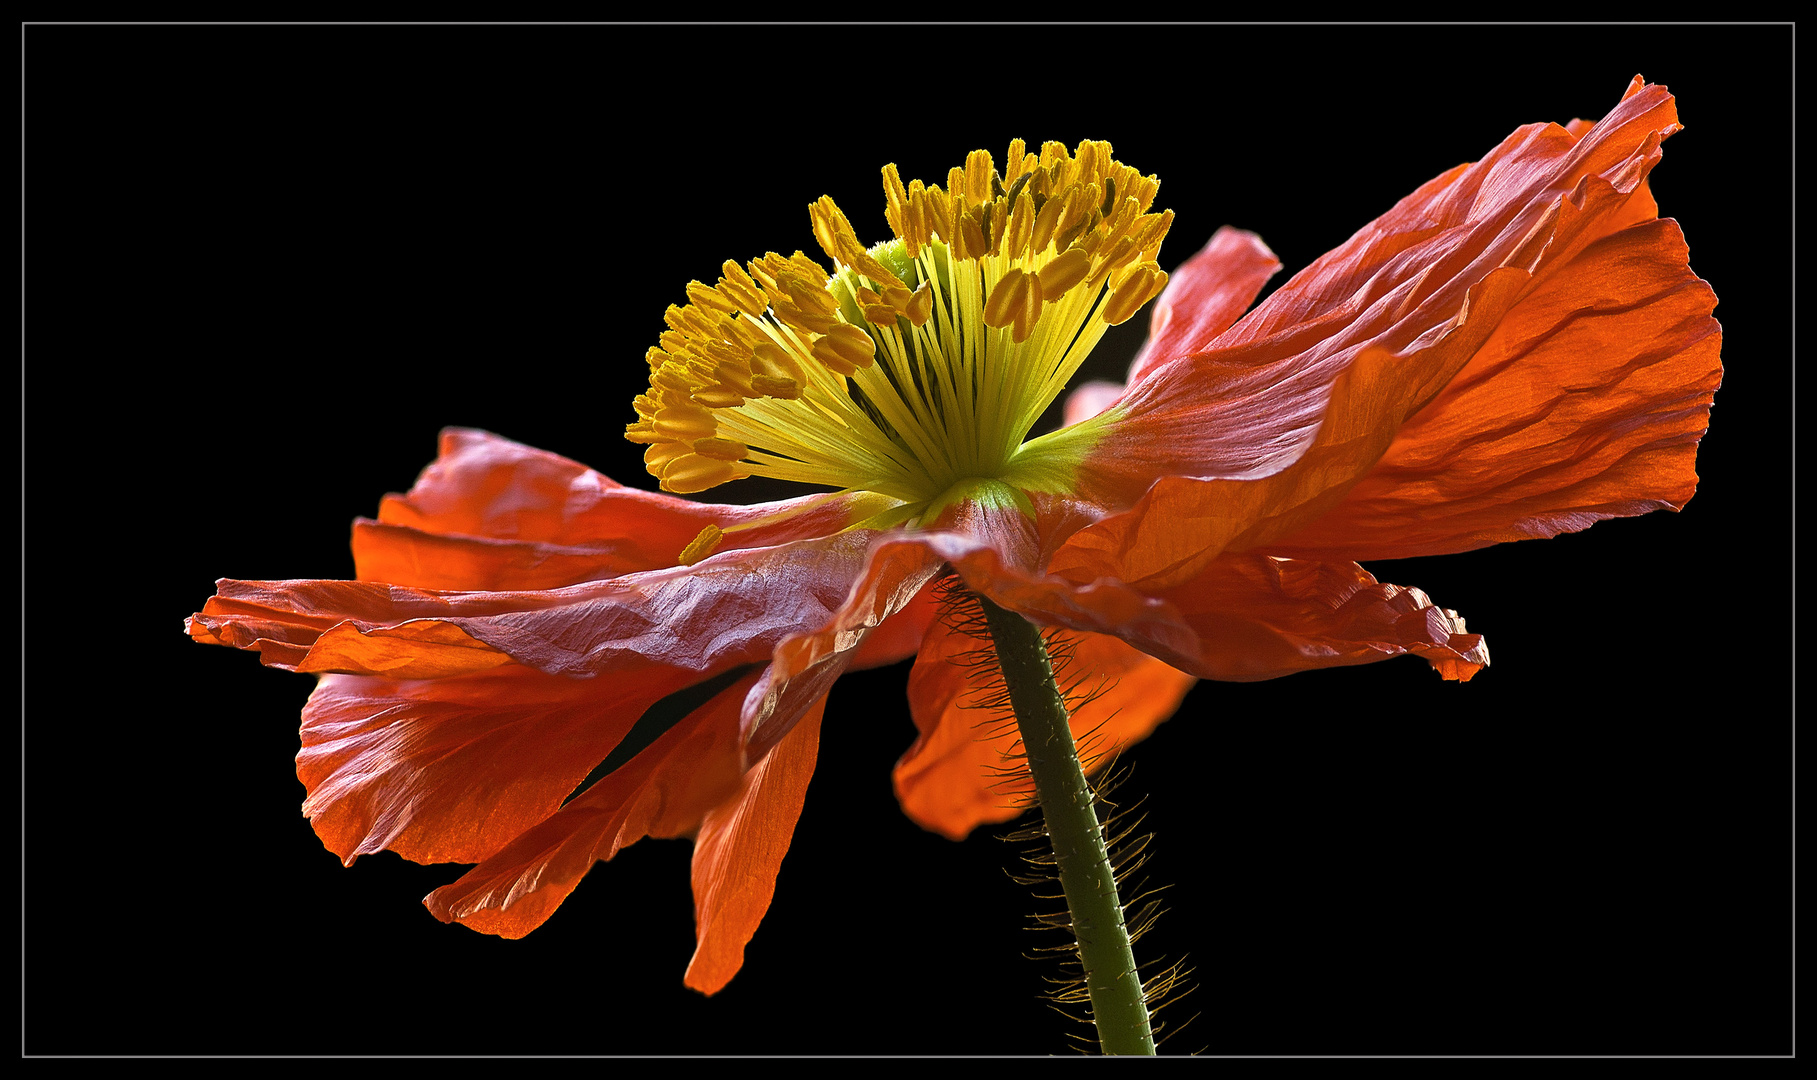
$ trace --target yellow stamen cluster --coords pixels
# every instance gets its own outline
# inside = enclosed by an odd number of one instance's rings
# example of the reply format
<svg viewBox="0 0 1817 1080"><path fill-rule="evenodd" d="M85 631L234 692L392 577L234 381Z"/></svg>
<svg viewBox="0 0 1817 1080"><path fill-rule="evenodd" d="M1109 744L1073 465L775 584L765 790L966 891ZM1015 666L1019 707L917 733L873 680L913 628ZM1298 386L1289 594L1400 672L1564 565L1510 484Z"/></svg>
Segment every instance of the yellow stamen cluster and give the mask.
<svg viewBox="0 0 1817 1080"><path fill-rule="evenodd" d="M1173 214L1149 212L1159 183L1112 159L1108 143L1083 141L1074 153L1051 141L1032 154L1016 139L1000 174L987 151L975 151L939 185L903 184L893 163L883 169L886 217L897 239L867 249L830 197L809 206L814 236L836 265L832 274L801 252L724 265L717 285L688 284L689 304L667 309L667 330L647 355L651 388L635 400L638 418L626 436L646 445L645 462L665 490L693 493L739 477L761 475L879 493L915 506L926 505L965 480L1015 480L1024 437L1109 325L1123 322L1161 291L1167 277L1155 261Z"/></svg>

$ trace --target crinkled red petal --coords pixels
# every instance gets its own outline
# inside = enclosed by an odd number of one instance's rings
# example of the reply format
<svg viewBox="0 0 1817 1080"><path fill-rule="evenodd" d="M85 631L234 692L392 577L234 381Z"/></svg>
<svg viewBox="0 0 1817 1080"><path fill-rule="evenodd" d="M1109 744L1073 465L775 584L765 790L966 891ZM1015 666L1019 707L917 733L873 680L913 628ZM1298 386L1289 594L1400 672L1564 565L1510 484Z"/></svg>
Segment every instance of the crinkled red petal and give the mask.
<svg viewBox="0 0 1817 1080"><path fill-rule="evenodd" d="M790 844L816 763L820 726L826 701L824 697L815 702L769 755L745 772L736 795L706 813L697 834L692 866L692 882L696 908L697 948L684 977L685 984L708 995L718 992L741 968L745 950L772 901L781 864Z"/></svg>
<svg viewBox="0 0 1817 1080"><path fill-rule="evenodd" d="M1128 381L1133 384L1162 363L1203 351L1243 315L1266 282L1280 269L1281 263L1256 234L1226 226L1219 229L1199 252L1178 267L1173 273L1152 311L1148 342L1131 366Z"/></svg>
<svg viewBox="0 0 1817 1080"><path fill-rule="evenodd" d="M1448 553L1584 528L1598 520L1684 506L1696 489L1695 457L1721 377L1721 329L1711 315L1716 297L1690 270L1686 248L1676 222L1655 219L1600 239L1550 274L1502 318L1496 331L1436 399L1401 428L1383 456L1331 511L1269 547L1271 551L1303 557L1382 559Z"/></svg>
<svg viewBox="0 0 1817 1080"><path fill-rule="evenodd" d="M1488 661L1480 636L1464 633L1462 620L1437 607L1419 590L1381 584L1354 563L1319 563L1243 553L1217 559L1186 582L1148 595L1112 578L1080 583L1029 571L1006 560L997 548L972 536L940 532L918 538L946 559L970 588L1040 624L1111 635L1180 670L1199 677L1240 681L1264 679L1303 670L1370 662L1412 652L1425 657L1448 678L1467 678Z"/></svg>
<svg viewBox="0 0 1817 1080"><path fill-rule="evenodd" d="M1266 549L1326 514L1383 457L1399 428L1437 396L1495 335L1506 315L1597 241L1652 213L1643 178L1658 158L1660 139L1678 128L1670 97L1659 87L1644 87L1579 140L1552 124L1523 127L1477 164L1460 167L1428 183L1347 243L1308 267L1202 353L1159 365L1119 403L1126 416L1109 428L1081 468L1080 492L1107 507L1140 496L1133 509L1078 532L1049 566L1074 581L1113 576L1153 591L1187 582L1223 550Z"/></svg>
<svg viewBox="0 0 1817 1080"><path fill-rule="evenodd" d="M915 597L877 627L868 632L858 646L850 666L850 670L859 670L891 664L915 656L927 629L937 617L939 605L931 586L925 586Z"/></svg>
<svg viewBox="0 0 1817 1080"><path fill-rule="evenodd" d="M551 815L595 765L606 759L646 709L661 698L699 680L699 674L651 665L611 680L564 678L514 664L458 678L401 681L371 676L324 675L304 709L296 771L309 793L302 808L326 847L350 865L357 856L388 849L417 862L479 862Z"/></svg>
<svg viewBox="0 0 1817 1080"><path fill-rule="evenodd" d="M743 725L747 762L753 763L772 750L814 701L823 698L835 680L853 666L867 637L899 611L918 602L924 589L940 573L940 560L919 537L853 531L837 538L843 550L862 557L862 570L845 578L851 584L845 596L821 618L798 621L795 634L784 639L774 651L772 663L745 702Z"/></svg>
<svg viewBox="0 0 1817 1080"><path fill-rule="evenodd" d="M302 671L436 678L482 670L512 661L552 674L587 678L651 663L703 672L768 660L777 643L805 627L822 626L840 609L863 564L870 533L851 532L769 548L728 551L696 565L635 574L553 590L498 592L438 592L370 582L299 581L218 583L219 592L190 623L192 637L261 651L266 663ZM912 589L889 613L913 598Z"/></svg>
<svg viewBox="0 0 1817 1080"><path fill-rule="evenodd" d="M1436 607L1423 591L1382 583L1354 563L1293 560L1246 553L1226 555L1210 565L1193 581L1163 593L1200 640L1199 656L1180 666L1203 677L1231 681L1261 680L1312 669L1367 663L1410 653L1424 657L1445 679L1467 680L1490 661L1482 635L1466 633L1464 620L1454 612Z"/></svg>
<svg viewBox="0 0 1817 1080"><path fill-rule="evenodd" d="M592 546L438 534L411 527L362 519L355 522L352 545L358 579L426 589L500 591L549 589L651 569L653 564L641 551L629 551L615 543ZM665 565L673 565L674 552Z"/></svg>
<svg viewBox="0 0 1817 1080"><path fill-rule="evenodd" d="M438 919L509 938L523 937L549 917L596 861L611 859L621 849L646 836L692 835L708 812L738 794L743 770L739 761L739 706L757 676L753 674L728 687L655 740L650 746L450 884L430 893L423 902Z"/></svg>
<svg viewBox="0 0 1817 1080"><path fill-rule="evenodd" d="M709 524L729 530L720 550L761 547L828 535L853 523L852 495L822 495L748 506L702 503L624 486L574 461L478 430L450 428L442 433L439 455L407 494L387 496L380 508L378 526L356 530L355 553L360 578L435 589L526 589L558 587L614 574L674 567L680 552Z"/></svg>

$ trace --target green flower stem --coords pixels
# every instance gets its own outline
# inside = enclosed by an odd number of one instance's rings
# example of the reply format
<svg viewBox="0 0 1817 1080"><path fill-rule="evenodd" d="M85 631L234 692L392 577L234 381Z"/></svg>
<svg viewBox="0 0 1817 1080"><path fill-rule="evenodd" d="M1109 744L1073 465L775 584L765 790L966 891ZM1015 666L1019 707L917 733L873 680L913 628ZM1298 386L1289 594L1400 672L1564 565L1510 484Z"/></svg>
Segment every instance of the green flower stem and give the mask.
<svg viewBox="0 0 1817 1080"><path fill-rule="evenodd" d="M1078 759L1065 703L1056 685L1045 643L1038 627L980 597L1011 702L1057 864L1089 990L1093 1017L1104 1053L1154 1055L1155 1048L1141 980L1137 970L1114 877L1089 788Z"/></svg>

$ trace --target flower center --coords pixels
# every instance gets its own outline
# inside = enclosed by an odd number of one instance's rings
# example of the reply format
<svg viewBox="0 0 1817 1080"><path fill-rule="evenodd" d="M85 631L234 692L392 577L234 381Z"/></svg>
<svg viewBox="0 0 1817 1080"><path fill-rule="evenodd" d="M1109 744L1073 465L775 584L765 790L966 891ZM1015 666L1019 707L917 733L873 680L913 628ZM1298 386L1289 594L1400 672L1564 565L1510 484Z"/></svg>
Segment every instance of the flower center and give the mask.
<svg viewBox="0 0 1817 1080"><path fill-rule="evenodd" d="M1054 489L1090 432L1060 432L1026 443L1023 439L1109 326L1126 321L1167 281L1155 260L1173 213L1149 213L1159 183L1112 159L1109 143L1082 141L1075 154L1053 141L1031 154L1018 139L1010 144L1004 176L981 149L949 172L946 190L914 180L905 188L894 165L883 168L886 214L896 239L867 249L829 196L809 207L814 234L836 265L832 274L801 252L724 265L717 286L689 283L689 305L669 308L660 344L649 351L650 389L637 399L627 438L647 445L645 464L664 490L687 493L754 475L877 493L904 504L903 521L984 482L1026 491Z"/></svg>

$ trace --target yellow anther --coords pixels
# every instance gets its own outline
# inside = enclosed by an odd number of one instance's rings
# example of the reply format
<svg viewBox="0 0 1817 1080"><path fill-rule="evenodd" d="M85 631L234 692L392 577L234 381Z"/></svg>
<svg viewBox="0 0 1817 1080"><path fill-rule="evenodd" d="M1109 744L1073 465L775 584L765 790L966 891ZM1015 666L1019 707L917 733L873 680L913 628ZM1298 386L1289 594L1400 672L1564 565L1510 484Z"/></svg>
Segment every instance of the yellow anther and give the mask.
<svg viewBox="0 0 1817 1080"><path fill-rule="evenodd" d="M812 348L812 356L829 370L841 376L850 377L858 371L857 365L850 362L822 337L816 340Z"/></svg>
<svg viewBox="0 0 1817 1080"><path fill-rule="evenodd" d="M1031 229L1030 248L1036 254L1042 253L1049 247L1070 204L1072 192L1068 191L1064 194L1049 197L1039 210Z"/></svg>
<svg viewBox="0 0 1817 1080"><path fill-rule="evenodd" d="M1024 275L1026 284L1020 309L1016 312L1013 324L1012 341L1019 345L1028 339L1041 313L1043 298L1043 290L1038 275Z"/></svg>
<svg viewBox="0 0 1817 1080"><path fill-rule="evenodd" d="M721 292L732 300L740 311L753 318L761 317L767 309L767 300L755 282L736 262L729 260L722 265L722 275L719 287Z"/></svg>
<svg viewBox="0 0 1817 1080"><path fill-rule="evenodd" d="M709 339L717 337L714 324L719 316L717 312L710 311L694 305L689 305L675 310L673 328L687 336L690 340Z"/></svg>
<svg viewBox="0 0 1817 1080"><path fill-rule="evenodd" d="M647 445L644 455L646 469L653 475L660 477L667 466L679 457L691 453L690 447L686 444L670 440L665 440Z"/></svg>
<svg viewBox="0 0 1817 1080"><path fill-rule="evenodd" d="M1139 205L1145 214L1152 205L1160 184L1158 178L1151 176L1144 176L1130 168L1127 182L1122 188L1128 195L1137 199Z"/></svg>
<svg viewBox="0 0 1817 1080"><path fill-rule="evenodd" d="M724 537L724 531L717 525L709 524L678 554L677 560L680 565L692 565L713 554L722 542Z"/></svg>
<svg viewBox="0 0 1817 1080"><path fill-rule="evenodd" d="M964 194L968 204L975 206L989 201L992 195L991 180L994 172L991 156L987 150L973 150L967 157L964 173Z"/></svg>
<svg viewBox="0 0 1817 1080"><path fill-rule="evenodd" d="M1104 307L1104 320L1111 325L1118 325L1128 320L1146 303L1160 292L1168 276L1155 265L1144 263L1132 267L1113 290Z"/></svg>
<svg viewBox="0 0 1817 1080"><path fill-rule="evenodd" d="M1107 174L1111 161L1110 155L1111 149L1109 142L1086 140L1081 143L1077 150L1081 179L1100 179Z"/></svg>
<svg viewBox="0 0 1817 1080"><path fill-rule="evenodd" d="M982 213L978 209L964 214L958 225L962 240L956 247L961 253L956 256L963 259L977 259L987 254L989 250L989 239L985 232L985 224Z"/></svg>
<svg viewBox="0 0 1817 1080"><path fill-rule="evenodd" d="M1056 300L1084 280L1091 268L1091 258L1086 252L1073 247L1045 265L1038 273L1043 295L1050 300Z"/></svg>
<svg viewBox="0 0 1817 1080"><path fill-rule="evenodd" d="M753 371L747 359L725 360L716 365L713 372L713 377L719 385L741 391L745 397L751 396L750 379Z"/></svg>
<svg viewBox="0 0 1817 1080"><path fill-rule="evenodd" d="M884 166L882 171L884 191L886 200L886 221L897 236L905 237L909 236L909 195L903 184L896 165L892 163ZM911 243L911 257L915 254Z"/></svg>
<svg viewBox="0 0 1817 1080"><path fill-rule="evenodd" d="M737 310L737 304L714 289L698 281L690 281L686 287L686 293L693 304L716 312L729 313Z"/></svg>
<svg viewBox="0 0 1817 1080"><path fill-rule="evenodd" d="M1032 178L1032 174L1023 174L1015 177L1000 200L1006 206L1012 207L1022 192L1026 190L1034 190L1029 187L1029 183Z"/></svg>
<svg viewBox="0 0 1817 1080"><path fill-rule="evenodd" d="M908 190L908 212L905 220L907 231L902 234L907 257L918 258L920 247L928 242L930 224L927 214L927 194L922 182L918 179L910 182Z"/></svg>
<svg viewBox="0 0 1817 1080"><path fill-rule="evenodd" d="M825 282L830 275L825 268L798 249L786 261L787 267L793 270L795 274L813 282Z"/></svg>
<svg viewBox="0 0 1817 1080"><path fill-rule="evenodd" d="M840 259L841 237L853 237L852 227L830 197L823 195L819 200L809 206L811 223L814 234L823 251L836 259Z"/></svg>
<svg viewBox="0 0 1817 1080"><path fill-rule="evenodd" d="M1000 250L1001 254L1013 259L1019 259L1027 252L1036 214L1031 197L1025 189L1016 197L1013 212L1010 216Z"/></svg>
<svg viewBox="0 0 1817 1080"><path fill-rule="evenodd" d="M1071 224L1064 223L1054 240L1055 251L1065 251L1077 241L1089 252L1095 250L1097 239L1094 229L1099 220L1096 206L1089 206L1090 198L1094 188L1088 185L1083 191L1083 197L1075 197L1068 216L1075 218ZM1081 204L1088 206L1082 213L1078 208Z"/></svg>
<svg viewBox="0 0 1817 1080"><path fill-rule="evenodd" d="M721 334L727 341L736 343L748 353L769 342L769 338L760 328L762 324L761 318L741 317L723 319L720 325Z"/></svg>
<svg viewBox="0 0 1817 1080"><path fill-rule="evenodd" d="M651 384L656 387L685 394L691 394L695 388L695 384L687 376L684 365L671 362L652 375Z"/></svg>
<svg viewBox="0 0 1817 1080"><path fill-rule="evenodd" d="M920 327L926 323L932 312L932 295L930 283L924 280L914 292L907 306L905 313L913 326Z"/></svg>
<svg viewBox="0 0 1817 1080"><path fill-rule="evenodd" d="M1121 237L1140 215L1140 207L1134 198L1124 198L1105 215L1104 234L1106 243Z"/></svg>
<svg viewBox="0 0 1817 1080"><path fill-rule="evenodd" d="M875 342L862 330L849 324L841 323L832 327L829 332L815 341L812 347L813 355L825 365L840 374L849 376L859 369L870 367L874 362Z"/></svg>
<svg viewBox="0 0 1817 1080"><path fill-rule="evenodd" d="M879 299L899 313L906 313L907 307L914 295L906 286L897 285L895 286L887 286L883 289Z"/></svg>
<svg viewBox="0 0 1817 1080"><path fill-rule="evenodd" d="M1030 283L1037 280L1026 274L1019 268L1010 268L992 290L983 308L983 320L988 327L1001 327L1010 325L1025 309Z"/></svg>
<svg viewBox="0 0 1817 1080"><path fill-rule="evenodd" d="M730 462L689 453L676 458L663 467L660 476L662 488L671 492L687 494L705 490L731 480L746 478L751 474Z"/></svg>
<svg viewBox="0 0 1817 1080"><path fill-rule="evenodd" d="M834 317L838 309L837 302L825 287L825 274L810 278L797 273L790 273L778 277L778 284L798 307L817 316Z"/></svg>
<svg viewBox="0 0 1817 1080"><path fill-rule="evenodd" d="M710 410L696 405L669 405L658 412L653 422L656 431L666 437L689 441L713 435L716 430L716 424Z"/></svg>
<svg viewBox="0 0 1817 1080"><path fill-rule="evenodd" d="M835 326L826 339L836 342L841 350L854 358L862 366L868 366L874 354L874 342L862 328L842 323Z"/></svg>
<svg viewBox="0 0 1817 1080"><path fill-rule="evenodd" d="M900 285L901 283L897 277L867 252L854 236L847 234L842 234L839 239L839 256L841 261L877 283Z"/></svg>
<svg viewBox="0 0 1817 1080"><path fill-rule="evenodd" d="M712 370L717 371L729 365L736 366L748 366L749 349L740 342L720 335L710 339L703 339L697 343L699 359L710 365Z"/></svg>
<svg viewBox="0 0 1817 1080"><path fill-rule="evenodd" d="M1114 244L1107 246L1101 243L1094 245L1094 263L1096 268L1087 280L1088 286L1094 288L1106 281L1112 273L1121 269L1138 255L1134 238L1126 235L1117 239Z"/></svg>
<svg viewBox="0 0 1817 1080"><path fill-rule="evenodd" d="M692 445L693 451L700 456L729 461L737 461L749 454L749 448L740 442L719 437L696 439Z"/></svg>
<svg viewBox="0 0 1817 1080"><path fill-rule="evenodd" d="M753 351L753 387L757 385L755 381L758 376L800 382L805 376L804 372L796 358L788 351L772 342L766 342L755 347Z"/></svg>
<svg viewBox="0 0 1817 1080"><path fill-rule="evenodd" d="M936 235L950 245L956 240L950 208L949 198L936 184L925 191L924 208L926 224L932 235Z"/></svg>
<svg viewBox="0 0 1817 1080"><path fill-rule="evenodd" d="M806 314L790 301L781 298L781 294L772 297L772 312L779 323L803 335L822 332L831 326L833 321L829 318L818 318Z"/></svg>
<svg viewBox="0 0 1817 1080"><path fill-rule="evenodd" d="M988 226L989 252L993 257L1000 254L1007 227L1009 204L1005 199L999 198L992 202L981 216Z"/></svg>
<svg viewBox="0 0 1817 1080"><path fill-rule="evenodd" d="M723 386L699 390L690 396L694 404L711 409L736 407L746 399L756 395L751 392L742 392L736 388L728 386Z"/></svg>
<svg viewBox="0 0 1817 1080"><path fill-rule="evenodd" d="M1175 215L1170 209L1159 214L1144 215L1144 223L1138 236L1138 243L1145 260L1151 261L1155 260L1162 242L1169 231Z"/></svg>
<svg viewBox="0 0 1817 1080"><path fill-rule="evenodd" d="M792 378L755 375L752 379L754 395L789 400L799 399L802 393L802 386L798 381Z"/></svg>

